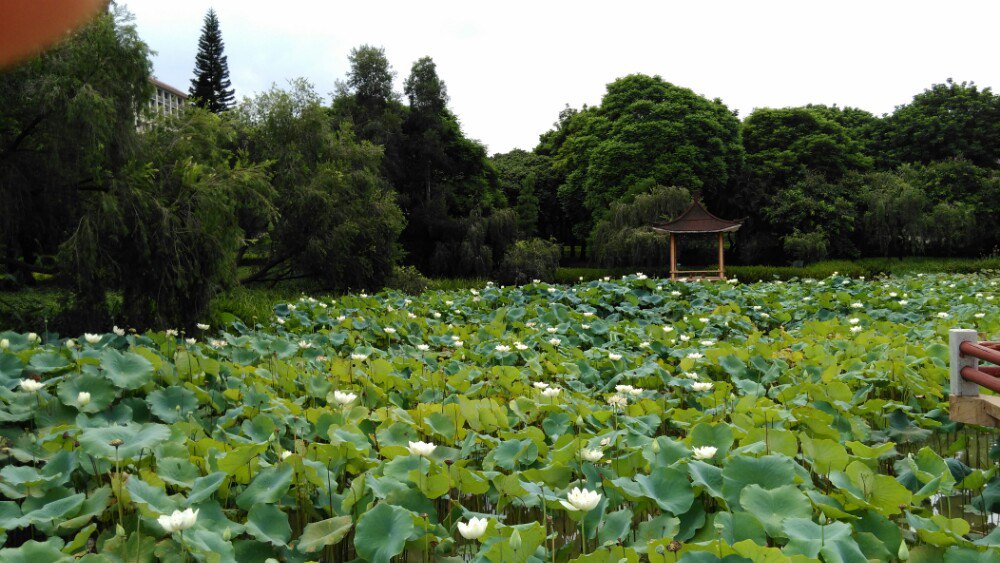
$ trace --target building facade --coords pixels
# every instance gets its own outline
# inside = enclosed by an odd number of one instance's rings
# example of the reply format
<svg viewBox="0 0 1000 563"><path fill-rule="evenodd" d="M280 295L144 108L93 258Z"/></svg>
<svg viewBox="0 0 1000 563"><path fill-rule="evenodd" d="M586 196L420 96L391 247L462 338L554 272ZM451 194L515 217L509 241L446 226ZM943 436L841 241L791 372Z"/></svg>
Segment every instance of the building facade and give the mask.
<svg viewBox="0 0 1000 563"><path fill-rule="evenodd" d="M148 103L149 111L147 119L154 118L161 116L168 117L177 116L181 114L188 98L187 94L169 85L154 78L149 78L154 87L154 94ZM140 119L140 128L143 128L144 120Z"/></svg>

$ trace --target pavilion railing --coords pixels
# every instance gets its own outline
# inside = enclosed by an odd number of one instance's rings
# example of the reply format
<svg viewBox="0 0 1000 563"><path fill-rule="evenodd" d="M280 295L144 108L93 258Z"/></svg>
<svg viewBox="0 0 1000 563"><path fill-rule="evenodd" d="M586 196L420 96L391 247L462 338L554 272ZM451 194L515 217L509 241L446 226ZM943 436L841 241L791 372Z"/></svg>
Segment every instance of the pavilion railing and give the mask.
<svg viewBox="0 0 1000 563"><path fill-rule="evenodd" d="M1000 394L1000 342L979 341L978 331L966 329L952 329L949 334L950 372L950 418L955 421L988 426L1000 426L1000 396L979 394L981 387ZM980 366L980 360L995 365L989 366Z"/></svg>

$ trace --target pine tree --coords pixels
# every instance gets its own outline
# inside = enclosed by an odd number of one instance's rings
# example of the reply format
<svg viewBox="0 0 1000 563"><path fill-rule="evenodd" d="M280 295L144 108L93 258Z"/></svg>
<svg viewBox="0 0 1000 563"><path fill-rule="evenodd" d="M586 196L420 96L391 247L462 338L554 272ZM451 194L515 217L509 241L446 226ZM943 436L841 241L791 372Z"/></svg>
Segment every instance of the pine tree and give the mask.
<svg viewBox="0 0 1000 563"><path fill-rule="evenodd" d="M230 83L227 58L224 54L224 45L215 9L210 9L205 17L194 71L195 77L191 82L190 94L197 105L216 113L224 111L234 103L235 95Z"/></svg>

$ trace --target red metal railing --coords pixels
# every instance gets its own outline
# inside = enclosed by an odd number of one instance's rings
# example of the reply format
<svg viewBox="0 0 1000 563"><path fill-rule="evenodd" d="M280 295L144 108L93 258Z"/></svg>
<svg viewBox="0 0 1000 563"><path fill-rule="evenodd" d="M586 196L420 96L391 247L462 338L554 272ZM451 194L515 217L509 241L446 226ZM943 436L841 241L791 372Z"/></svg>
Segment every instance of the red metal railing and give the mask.
<svg viewBox="0 0 1000 563"><path fill-rule="evenodd" d="M977 366L978 362L973 362L973 365L961 366L958 372L963 379L996 392L1000 393L1000 365L984 367ZM973 358L995 364L1000 364L1000 342L985 342L963 341L958 344L959 359Z"/></svg>

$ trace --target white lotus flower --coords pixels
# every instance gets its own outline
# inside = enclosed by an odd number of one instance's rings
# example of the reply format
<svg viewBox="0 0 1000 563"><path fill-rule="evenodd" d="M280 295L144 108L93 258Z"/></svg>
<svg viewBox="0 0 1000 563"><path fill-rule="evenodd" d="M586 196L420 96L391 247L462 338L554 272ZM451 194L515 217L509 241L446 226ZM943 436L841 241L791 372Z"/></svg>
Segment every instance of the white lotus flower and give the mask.
<svg viewBox="0 0 1000 563"><path fill-rule="evenodd" d="M171 336L176 337L179 335L178 331L175 329L166 329L165 331L165 335L167 336Z"/></svg>
<svg viewBox="0 0 1000 563"><path fill-rule="evenodd" d="M590 462L595 463L599 461L603 458L603 454L602 450L598 449L586 449L586 448L581 451L581 457L585 460Z"/></svg>
<svg viewBox="0 0 1000 563"><path fill-rule="evenodd" d="M312 344L304 340L300 340L297 345L301 349L308 349L312 347Z"/></svg>
<svg viewBox="0 0 1000 563"><path fill-rule="evenodd" d="M65 345L68 349L72 349L76 347L76 341L72 339L67 339L65 343ZM4 341L0 341L0 348L5 348L2 346L3 342Z"/></svg>
<svg viewBox="0 0 1000 563"><path fill-rule="evenodd" d="M359 296L362 298L367 298L368 296L368 294L366 293L361 293Z"/></svg>
<svg viewBox="0 0 1000 563"><path fill-rule="evenodd" d="M622 355L620 354L611 352L608 355L609 360L613 361L617 361L622 359Z"/></svg>
<svg viewBox="0 0 1000 563"><path fill-rule="evenodd" d="M904 306L908 304L908 301L906 300L899 300L898 303L899 305Z"/></svg>
<svg viewBox="0 0 1000 563"><path fill-rule="evenodd" d="M446 306L450 306L449 307L454 305L454 301L450 300L446 300L445 302Z"/></svg>
<svg viewBox="0 0 1000 563"><path fill-rule="evenodd" d="M675 296L680 296L683 294L679 291L673 290L675 291L671 291L671 295L677 297Z"/></svg>
<svg viewBox="0 0 1000 563"><path fill-rule="evenodd" d="M386 327L383 329L385 333L391 335L396 333L396 329L392 327Z"/></svg>
<svg viewBox="0 0 1000 563"><path fill-rule="evenodd" d="M440 312L433 312L432 315L435 319L440 319L442 315L441 314Z"/></svg>
<svg viewBox="0 0 1000 563"><path fill-rule="evenodd" d="M762 308L762 306L758 305L754 305L753 307L752 305L752 310L756 311L760 311Z"/></svg>
<svg viewBox="0 0 1000 563"><path fill-rule="evenodd" d="M452 343L454 347L459 348L463 346L464 342L461 340L454 340Z"/></svg>
<svg viewBox="0 0 1000 563"><path fill-rule="evenodd" d="M366 359L368 357L367 354L361 353L351 353L350 358L354 361L362 361Z"/></svg>
<svg viewBox="0 0 1000 563"><path fill-rule="evenodd" d="M457 524L458 531L463 538L471 540L475 540L481 537L485 532L488 526L489 521L485 518L479 518L473 517L467 523L459 522Z"/></svg>
<svg viewBox="0 0 1000 563"><path fill-rule="evenodd" d="M286 319L282 318L279 317L275 319L278 324L280 325L284 325L286 321L284 320Z"/></svg>
<svg viewBox="0 0 1000 563"><path fill-rule="evenodd" d="M690 341L691 339L691 337L687 335L680 335L679 337L680 341L685 342Z"/></svg>
<svg viewBox="0 0 1000 563"><path fill-rule="evenodd" d="M9 348L10 344L10 343L9 339L3 338L5 339L0 339L0 349L1 349L5 350Z"/></svg>
<svg viewBox="0 0 1000 563"><path fill-rule="evenodd" d="M704 356L700 353L695 352L687 354L687 358L698 360L696 359L700 359Z"/></svg>
<svg viewBox="0 0 1000 563"><path fill-rule="evenodd" d="M335 319L339 322L343 322L346 320L346 316L342 315L340 315Z"/></svg>
<svg viewBox="0 0 1000 563"><path fill-rule="evenodd" d="M416 319L417 317L418 316L411 312L408 312L407 314L407 318L410 319Z"/></svg>
<svg viewBox="0 0 1000 563"><path fill-rule="evenodd" d="M548 287L547 290L548 293L554 293L556 292L556 288L552 287Z"/></svg>
<svg viewBox="0 0 1000 563"><path fill-rule="evenodd" d="M409 441L408 448L410 454L423 457L428 457L433 453L436 448L434 444L421 441Z"/></svg>
<svg viewBox="0 0 1000 563"><path fill-rule="evenodd" d="M210 326L209 324L201 323L196 323L196 327L201 330L206 331L204 330L209 330ZM321 305L325 307L325 304L321 304Z"/></svg>
<svg viewBox="0 0 1000 563"><path fill-rule="evenodd" d="M27 337L29 342L36 343L41 341L41 340L38 334L33 332L30 332Z"/></svg>
<svg viewBox="0 0 1000 563"><path fill-rule="evenodd" d="M639 348L649 348L650 346L650 342L646 341L642 341L639 345L638 344Z"/></svg>
<svg viewBox="0 0 1000 563"><path fill-rule="evenodd" d="M897 292L891 292L887 295L891 298L895 298L898 296Z"/></svg>
<svg viewBox="0 0 1000 563"><path fill-rule="evenodd" d="M337 389L334 393L334 398L336 402L343 406L348 405L358 398L356 394L349 392L344 392Z"/></svg>
<svg viewBox="0 0 1000 563"><path fill-rule="evenodd" d="M515 342L514 345L515 348L520 351L524 351L530 348L526 345L521 342Z"/></svg>
<svg viewBox="0 0 1000 563"><path fill-rule="evenodd" d="M126 331L124 330L126 329L121 328L116 325L112 327L112 331L115 335L120 336L124 336Z"/></svg>
<svg viewBox="0 0 1000 563"><path fill-rule="evenodd" d="M555 327L548 327L546 330L549 334L553 334L557 332L559 330Z"/></svg>
<svg viewBox="0 0 1000 563"><path fill-rule="evenodd" d="M693 447L693 458L697 460L703 460L710 459L715 456L718 450L716 447L712 446Z"/></svg>
<svg viewBox="0 0 1000 563"><path fill-rule="evenodd" d="M85 341L89 344L97 344L102 340L102 336L100 334L84 333L84 337Z"/></svg>
<svg viewBox="0 0 1000 563"><path fill-rule="evenodd" d="M286 459L292 455L292 451L285 450L280 454L280 458L281 460L285 460Z"/></svg>
<svg viewBox="0 0 1000 563"><path fill-rule="evenodd" d="M976 318L983 318L985 315L985 313L975 313L974 316Z"/></svg>
<svg viewBox="0 0 1000 563"><path fill-rule="evenodd" d="M628 402L627 398L623 395L619 394L616 394L609 397L607 401L610 406L617 408L622 408L626 407Z"/></svg>
<svg viewBox="0 0 1000 563"><path fill-rule="evenodd" d="M547 342L551 345L554 346L558 346L561 344L561 340L558 338L552 338Z"/></svg>
<svg viewBox="0 0 1000 563"><path fill-rule="evenodd" d="M696 380L699 379L699 375L697 373L693 372L685 372L681 374L682 377L687 378L692 380Z"/></svg>
<svg viewBox="0 0 1000 563"><path fill-rule="evenodd" d="M589 318L594 316L594 313L590 311L586 311L581 314L586 318Z"/></svg>
<svg viewBox="0 0 1000 563"><path fill-rule="evenodd" d="M853 326L850 328L850 332L855 333L857 333L864 329L860 326Z"/></svg>
<svg viewBox="0 0 1000 563"><path fill-rule="evenodd" d="M197 342L195 338L187 338L185 341L187 345L193 345Z"/></svg>
<svg viewBox="0 0 1000 563"><path fill-rule="evenodd" d="M416 345L417 350L424 352L429 351L430 347L428 344L420 344Z"/></svg>
<svg viewBox="0 0 1000 563"><path fill-rule="evenodd" d="M44 387L44 384L38 381L31 379L21 379L19 383L21 390L30 393L34 393L40 390Z"/></svg>
<svg viewBox="0 0 1000 563"><path fill-rule="evenodd" d="M591 327L591 325L589 324L582 324L581 327L582 330L589 330Z"/></svg>
<svg viewBox="0 0 1000 563"><path fill-rule="evenodd" d="M761 314L760 312L760 316L766 319L766 318L770 318L770 315L767 313L762 312Z"/></svg>
<svg viewBox="0 0 1000 563"><path fill-rule="evenodd" d="M597 506L603 496L595 491L574 487L567 495L567 500L559 502L568 510L573 511L581 511L586 512L591 510Z"/></svg>
<svg viewBox="0 0 1000 563"><path fill-rule="evenodd" d="M699 343L703 346L709 347L715 345L715 341L713 340L703 340Z"/></svg>
<svg viewBox="0 0 1000 563"><path fill-rule="evenodd" d="M545 389L549 387L549 384L545 382L535 382L534 381L533 386L538 389Z"/></svg>
<svg viewBox="0 0 1000 563"><path fill-rule="evenodd" d="M79 392L77 397L77 401L80 406L85 406L91 402L91 394L88 392L84 392Z"/></svg>
<svg viewBox="0 0 1000 563"><path fill-rule="evenodd" d="M663 331L668 333L674 331L674 329L672 326L668 325L664 325L662 328Z"/></svg>
<svg viewBox="0 0 1000 563"><path fill-rule="evenodd" d="M558 396L561 392L561 388L557 387L547 387L541 391L541 394L546 397L552 398Z"/></svg>
<svg viewBox="0 0 1000 563"><path fill-rule="evenodd" d="M505 345L501 344L499 344L495 346L495 351L500 352L508 352L511 350L510 346Z"/></svg>
<svg viewBox="0 0 1000 563"><path fill-rule="evenodd" d="M864 307L864 305L860 302L855 302L850 305L851 308L860 309Z"/></svg>
<svg viewBox="0 0 1000 563"><path fill-rule="evenodd" d="M218 339L214 339L209 342L210 346L216 348L220 348L226 345L226 341L224 340Z"/></svg>
<svg viewBox="0 0 1000 563"><path fill-rule="evenodd" d="M939 318L943 318L942 319L951 317L950 316L950 314L946 312L939 312L935 315Z"/></svg>
<svg viewBox="0 0 1000 563"><path fill-rule="evenodd" d="M182 531L191 527L195 524L199 511L189 508L183 511L175 510L172 514L159 516L157 521L167 533Z"/></svg>
<svg viewBox="0 0 1000 563"><path fill-rule="evenodd" d="M692 389L697 392L703 392L711 390L713 387L713 383L709 382L699 382L692 383Z"/></svg>

